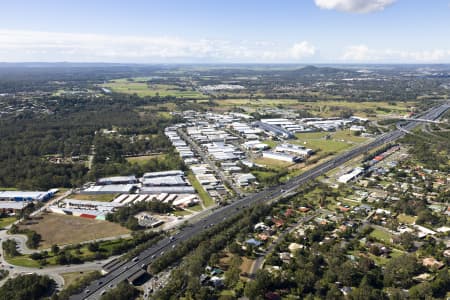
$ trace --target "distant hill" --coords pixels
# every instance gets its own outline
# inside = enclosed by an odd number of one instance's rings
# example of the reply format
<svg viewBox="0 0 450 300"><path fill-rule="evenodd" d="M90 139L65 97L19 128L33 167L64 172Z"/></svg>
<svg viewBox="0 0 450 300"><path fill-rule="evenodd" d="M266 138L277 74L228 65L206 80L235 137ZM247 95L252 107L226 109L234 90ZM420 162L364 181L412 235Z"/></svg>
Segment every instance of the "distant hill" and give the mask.
<svg viewBox="0 0 450 300"><path fill-rule="evenodd" d="M352 70L329 67L328 67L307 66L302 68L288 71L284 72L285 76L288 77L298 77L319 76L342 75L357 75L358 73Z"/></svg>

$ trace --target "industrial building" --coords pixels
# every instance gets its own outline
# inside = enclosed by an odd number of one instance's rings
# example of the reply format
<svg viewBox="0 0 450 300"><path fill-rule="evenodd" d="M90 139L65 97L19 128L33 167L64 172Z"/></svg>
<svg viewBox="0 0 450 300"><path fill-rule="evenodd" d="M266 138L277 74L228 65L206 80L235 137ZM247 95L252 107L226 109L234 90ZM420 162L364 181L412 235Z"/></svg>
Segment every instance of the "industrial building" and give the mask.
<svg viewBox="0 0 450 300"><path fill-rule="evenodd" d="M98 179L96 184L99 185L120 185L133 184L138 183L138 182L137 178L133 175L134 176L122 176L110 177Z"/></svg>
<svg viewBox="0 0 450 300"><path fill-rule="evenodd" d="M288 130L285 129L277 125L266 123L259 121L253 122L253 126L257 127L265 131L270 135L275 136L277 136L289 139L294 138L294 134Z"/></svg>
<svg viewBox="0 0 450 300"><path fill-rule="evenodd" d="M168 171L152 172L144 173L143 176L144 179L149 178L161 177L170 176L183 176L184 174L184 172L180 170L172 170Z"/></svg>
<svg viewBox="0 0 450 300"><path fill-rule="evenodd" d="M29 203L24 201L0 201L0 213L3 214L12 214L17 213L24 209Z"/></svg>
<svg viewBox="0 0 450 300"><path fill-rule="evenodd" d="M94 185L80 191L81 194L111 194L126 193L130 193L135 189L136 189L137 184L116 184L112 185Z"/></svg>
<svg viewBox="0 0 450 300"><path fill-rule="evenodd" d="M242 145L245 149L257 151L266 150L270 148L267 144L263 143L258 140L254 140L252 141L248 141L242 144Z"/></svg>
<svg viewBox="0 0 450 300"><path fill-rule="evenodd" d="M271 159L289 162L296 163L301 161L302 160L300 157L284 153L279 152L265 151L261 153L264 158L269 158Z"/></svg>
<svg viewBox="0 0 450 300"><path fill-rule="evenodd" d="M160 194L164 193L171 194L193 194L195 193L195 189L191 186L152 186L148 187L143 187L139 189L138 193L141 194Z"/></svg>
<svg viewBox="0 0 450 300"><path fill-rule="evenodd" d="M49 207L49 210L53 212L62 214L83 217L91 219L95 219L104 220L107 214L114 211L118 208L124 205L123 203L110 202L94 201L90 201L71 199L64 199L57 204Z"/></svg>
<svg viewBox="0 0 450 300"><path fill-rule="evenodd" d="M286 152L291 153L305 157L314 154L314 151L311 149L306 148L302 146L290 144L280 144L273 150L276 152Z"/></svg>
<svg viewBox="0 0 450 300"><path fill-rule="evenodd" d="M243 186L247 186L253 183L256 183L256 178L253 174L249 173L242 173L238 174L235 174L234 176L234 180L236 183L238 185L242 187Z"/></svg>
<svg viewBox="0 0 450 300"><path fill-rule="evenodd" d="M43 191L0 191L0 201L45 201L49 199L53 196L55 191L54 190L50 190L45 192Z"/></svg>
<svg viewBox="0 0 450 300"><path fill-rule="evenodd" d="M354 169L349 173L343 175L339 177L337 181L341 183L347 183L352 180L356 178L361 175L364 171L364 169L360 167L357 167Z"/></svg>

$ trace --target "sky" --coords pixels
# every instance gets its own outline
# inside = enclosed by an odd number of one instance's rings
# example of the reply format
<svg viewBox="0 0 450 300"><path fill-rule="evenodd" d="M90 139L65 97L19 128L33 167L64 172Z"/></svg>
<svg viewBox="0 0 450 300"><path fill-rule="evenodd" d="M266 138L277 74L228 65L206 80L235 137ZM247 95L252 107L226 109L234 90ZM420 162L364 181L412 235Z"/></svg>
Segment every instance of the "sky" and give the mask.
<svg viewBox="0 0 450 300"><path fill-rule="evenodd" d="M417 63L450 63L450 0L126 0L0 0L0 62L62 62L181 63Z"/></svg>

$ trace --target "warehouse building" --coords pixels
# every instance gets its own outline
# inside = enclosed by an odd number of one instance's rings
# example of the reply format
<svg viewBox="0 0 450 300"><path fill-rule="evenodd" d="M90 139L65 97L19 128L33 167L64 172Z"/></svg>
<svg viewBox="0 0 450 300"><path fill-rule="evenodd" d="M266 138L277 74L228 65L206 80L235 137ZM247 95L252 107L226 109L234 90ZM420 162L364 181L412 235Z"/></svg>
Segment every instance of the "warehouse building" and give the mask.
<svg viewBox="0 0 450 300"><path fill-rule="evenodd" d="M193 194L195 193L195 189L191 186L173 186L175 187L167 186L151 186L149 187L143 187L139 189L138 193L141 194L160 194L164 193L171 194Z"/></svg>
<svg viewBox="0 0 450 300"><path fill-rule="evenodd" d="M281 127L280 126L262 122L258 121L253 123L254 126L264 130L265 131L269 134L274 136L278 136L289 139L294 138L294 134L291 132Z"/></svg>
<svg viewBox="0 0 450 300"><path fill-rule="evenodd" d="M302 146L290 144L280 144L282 145L278 145L274 150L277 152L286 152L291 153L305 157L305 156L309 156L313 154L315 152L311 149L309 149Z"/></svg>
<svg viewBox="0 0 450 300"><path fill-rule="evenodd" d="M144 179L149 178L161 177L170 176L183 176L184 174L184 172L180 170L172 170L168 171L152 172L144 173L143 177Z"/></svg>
<svg viewBox="0 0 450 300"><path fill-rule="evenodd" d="M268 151L263 151L262 154L264 158L269 158L271 159L283 161L295 163L300 162L302 159L300 157L284 153Z"/></svg>
<svg viewBox="0 0 450 300"><path fill-rule="evenodd" d="M45 201L51 198L54 194L54 190L50 190L45 192L43 191L0 191L0 201Z"/></svg>
<svg viewBox="0 0 450 300"><path fill-rule="evenodd" d="M22 201L0 201L0 213L5 214L14 214L19 212L25 208L29 203Z"/></svg>
<svg viewBox="0 0 450 300"><path fill-rule="evenodd" d="M97 181L97 185L119 185L123 184L124 185L129 184L133 184L138 183L137 179L134 175L132 176L121 176L102 178L98 180Z"/></svg>
<svg viewBox="0 0 450 300"><path fill-rule="evenodd" d="M115 184L113 185L94 185L80 191L81 194L111 194L126 193L130 193L136 188L137 184Z"/></svg>
<svg viewBox="0 0 450 300"><path fill-rule="evenodd" d="M364 170L363 168L359 167L358 167L354 169L349 173L345 174L339 177L337 181L341 183L347 183L352 180L356 178L362 174Z"/></svg>

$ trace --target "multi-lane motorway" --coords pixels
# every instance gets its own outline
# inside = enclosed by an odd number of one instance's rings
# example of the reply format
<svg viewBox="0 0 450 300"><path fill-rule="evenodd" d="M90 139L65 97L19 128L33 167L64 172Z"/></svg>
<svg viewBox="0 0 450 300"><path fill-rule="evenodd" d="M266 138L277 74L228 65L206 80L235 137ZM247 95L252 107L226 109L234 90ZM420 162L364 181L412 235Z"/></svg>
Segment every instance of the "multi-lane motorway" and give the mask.
<svg viewBox="0 0 450 300"><path fill-rule="evenodd" d="M156 244L140 253L140 255L128 261L124 261L112 266L107 274L101 278L91 283L82 293L73 296L69 299L75 300L88 299L99 299L103 293L112 288L122 281L126 280L150 264L165 252L175 248L177 244L190 238L208 228L217 224L241 211L242 209L251 205L267 202L289 194L307 182L319 176L356 157L384 144L392 142L403 136L405 132L397 129L397 130L384 134L371 142L353 149L301 174L282 185L274 187L268 188L262 191L245 197L236 201L229 205L210 211L204 218L181 229L176 235L162 239ZM443 104L428 111L418 116L422 119L434 120L440 117L446 110L450 108L450 104ZM419 123L411 120L402 127L406 130L412 130Z"/></svg>

